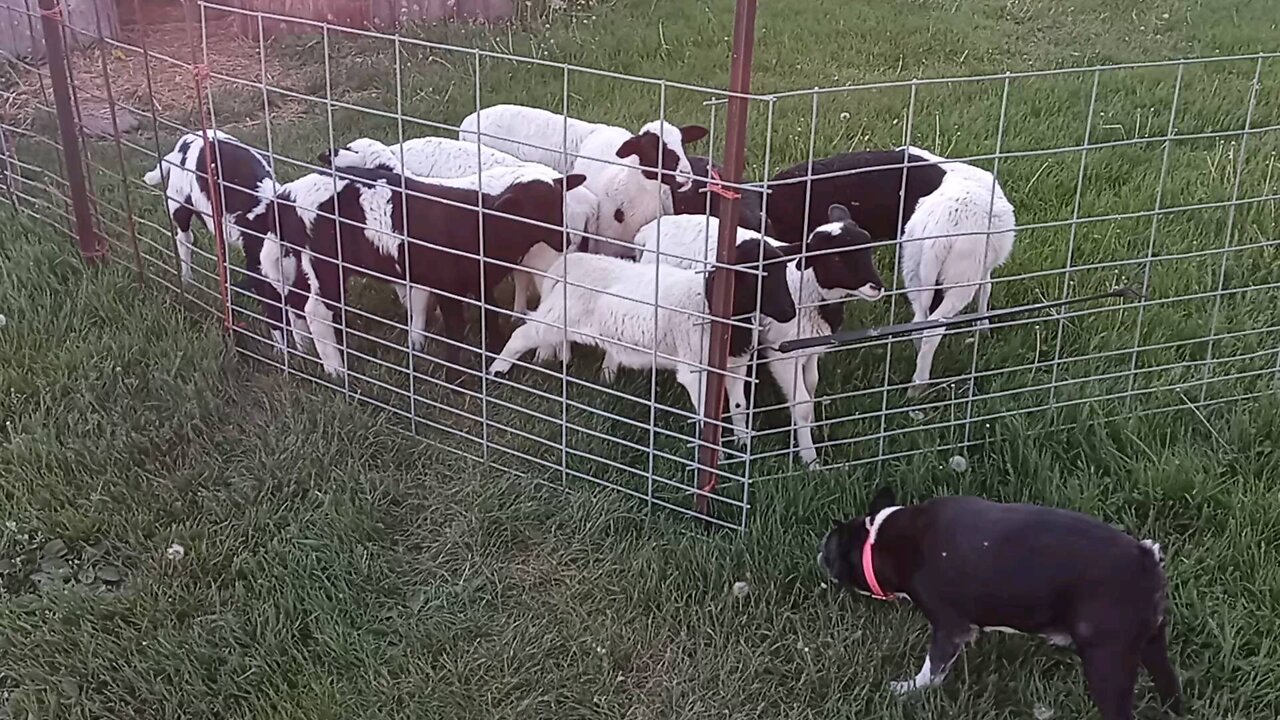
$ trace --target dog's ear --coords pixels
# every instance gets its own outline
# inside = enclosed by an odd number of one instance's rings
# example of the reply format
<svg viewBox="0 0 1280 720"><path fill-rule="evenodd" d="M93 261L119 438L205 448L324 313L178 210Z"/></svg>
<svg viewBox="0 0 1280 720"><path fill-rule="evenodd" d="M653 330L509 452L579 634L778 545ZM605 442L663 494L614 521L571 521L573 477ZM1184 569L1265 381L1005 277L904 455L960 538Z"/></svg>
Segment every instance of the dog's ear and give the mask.
<svg viewBox="0 0 1280 720"><path fill-rule="evenodd" d="M873 517L881 511L897 504L895 493L889 486L882 486L873 497L870 503L867 513L868 517Z"/></svg>

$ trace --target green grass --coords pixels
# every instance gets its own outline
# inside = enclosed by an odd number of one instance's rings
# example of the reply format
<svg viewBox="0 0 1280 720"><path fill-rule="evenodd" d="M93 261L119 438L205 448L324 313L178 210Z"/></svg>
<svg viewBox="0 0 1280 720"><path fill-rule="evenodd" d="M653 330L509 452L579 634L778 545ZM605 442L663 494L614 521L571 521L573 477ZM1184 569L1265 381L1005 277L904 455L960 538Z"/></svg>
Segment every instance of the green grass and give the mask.
<svg viewBox="0 0 1280 720"><path fill-rule="evenodd" d="M1280 714L1278 515L1280 407L1273 396L1216 404L1211 401L1276 389L1276 202L1242 205L1230 220L1224 207L1164 215L1154 230L1157 260L1140 326L1136 308L1000 329L980 340L972 424L927 430L966 412L943 396L917 408L897 389L829 402L825 458L831 464L900 454L889 461L753 484L749 535L704 535L686 520L577 481L568 495L405 436L406 421L232 353L196 301L215 302L210 290L182 302L159 283L174 279L160 203L129 185L148 261L145 287L122 262L86 273L63 237L5 210L0 260L0 580L0 704L11 717L560 717L1027 717L1041 704L1065 718L1091 714L1075 658L1031 640L986 638L939 692L902 703L889 697L884 683L916 672L927 628L918 614L827 592L814 568L814 546L829 516L855 513L877 482L892 482L910 499L961 492L1069 507L1098 515L1167 546L1174 612L1173 647L1195 718L1271 718ZM852 4L826 1L761 4L754 89L770 93L822 85L1275 50L1274 12L1265 1L1143 6L1098 0L1066 8L1026 2ZM537 31L426 28L426 38L709 86L725 85L731 2L655 3L634 0L583 7ZM1081 145L1095 77L1090 73L1011 80L1002 131L1003 81L919 86L911 141L953 156L1034 150ZM441 384L429 358L405 356L403 334L362 317L357 348L386 364L361 363L353 392L416 415L427 439L475 453L481 403ZM648 456L619 442L648 443L647 380L635 374L617 385L632 401L571 385L568 419L598 432L568 434L569 471L647 491ZM1090 143L1164 135L1178 71L1161 67L1099 74ZM1162 143L1090 149L1079 199L1079 218L1139 212L1154 208ZM1083 294L1141 278L1153 222L1146 217L1084 222L1075 231L1070 292ZM817 153L901 143L911 90L903 88L826 95L820 100ZM473 55L404 47L401 97L405 114L454 124L474 106ZM1002 158L998 172L1024 226L1070 220L1075 212L1079 151ZM1180 135L1236 130L1244 125L1255 60L1186 67L1176 125ZM1232 137L1173 142L1161 201L1165 208L1230 200L1239 144ZM562 407L517 385L499 385L488 407L495 444L559 464ZM1024 229L994 300L1003 307L1063 296L1062 275L1026 275L1065 267L1073 232L1064 225ZM397 108L393 50L385 43L333 41L334 99L386 110ZM633 84L572 74L570 111L634 126L652 117L658 93ZM561 71L482 61L483 101L560 105ZM275 152L307 160L329 145L327 112L274 95L272 105L291 119L270 126ZM887 347L834 354L824 362L824 395L882 386ZM806 157L812 106L807 96L776 102L771 171ZM1273 130L1249 137L1238 198L1276 194L1280 141ZM225 90L214 101L220 124L246 140L266 145L260 92ZM114 146L92 145L96 187L107 226L126 226ZM279 81L300 92L325 93L319 45L294 40L274 49L302 72ZM1268 127L1280 121L1279 60L1265 60L1251 126ZM337 109L333 137L396 136L395 122ZM975 356L958 336L942 343L934 374L964 374ZM659 412L656 445L676 459L688 454L680 418ZM763 175L767 108L752 107L750 173ZM686 121L710 119L695 93L669 90L668 115ZM364 284L352 304L384 317L397 316L391 292ZM903 307L853 306L849 322L868 326L905 318ZM965 449L971 469L959 475L944 466L968 432L985 443ZM890 383L909 379L910 349L892 346ZM492 459L554 482L562 477L497 450ZM516 381L559 395L559 378L524 370ZM155 160L126 148L124 174L138 178ZM1210 330L1237 335L1213 343L1212 383L1201 386ZM753 475L788 473L786 459L753 461ZM661 378L659 400L683 408L683 390ZM1230 242L1223 297L1213 320L1223 246ZM682 478L682 461L657 462L659 477ZM572 376L589 382L596 360L576 361ZM756 447L777 454L787 443L775 432ZM727 592L736 579L753 586L743 601ZM116 257L128 258L127 234L116 230ZM187 548L182 561L164 559L172 542ZM786 418L773 411L756 424L779 428ZM610 425L596 407L634 419ZM1144 686L1142 717L1156 715ZM24 159L50 161L26 145ZM315 366L290 358L304 376Z"/></svg>

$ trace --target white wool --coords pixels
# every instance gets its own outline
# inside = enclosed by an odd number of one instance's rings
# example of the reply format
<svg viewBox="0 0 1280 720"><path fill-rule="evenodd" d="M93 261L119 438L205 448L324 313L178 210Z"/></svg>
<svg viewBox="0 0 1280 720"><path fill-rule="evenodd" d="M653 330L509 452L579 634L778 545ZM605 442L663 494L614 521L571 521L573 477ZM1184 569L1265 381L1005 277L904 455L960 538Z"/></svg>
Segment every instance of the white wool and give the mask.
<svg viewBox="0 0 1280 720"><path fill-rule="evenodd" d="M704 275L695 271L665 266L639 271L635 263L603 255L576 253L560 257L549 269L547 278L542 279L542 300L537 310L514 332L490 371L495 374L505 373L524 353L535 350L540 358L557 356L566 341L605 349L612 367L674 369L678 381L686 388L700 418L704 401L703 367L707 366L707 346L710 335L702 321L707 312ZM733 358L726 387L732 408L745 409L745 358ZM732 414L735 430L741 436L746 430L740 411Z"/></svg>
<svg viewBox="0 0 1280 720"><path fill-rule="evenodd" d="M334 175L313 173L281 186L281 190L288 190L292 198L290 203L279 203L286 206L293 207L304 224L308 233L311 233L321 205L333 197L345 187L348 181Z"/></svg>
<svg viewBox="0 0 1280 720"><path fill-rule="evenodd" d="M991 172L965 163L951 161L911 146L908 151L940 165L947 173L937 190L921 199L903 230L899 245L902 274L914 312L913 321L954 318L978 295L978 313L988 312L992 271L1007 260L1013 250L1016 223L1013 208ZM916 389L923 388L930 380L932 361L944 330L939 328L924 332L921 340L913 382ZM928 311L937 286L945 287L942 304L932 314Z"/></svg>
<svg viewBox="0 0 1280 720"><path fill-rule="evenodd" d="M848 297L851 293L845 290L825 290L817 282L811 269L800 272L792 259L787 266L788 285L797 310L796 320L783 324L763 316L760 343L761 360L766 363L791 407L792 420L802 461L811 465L818 460L812 437L813 407L819 378L818 361L826 348L820 348L782 353L776 349L780 343L790 340L828 335L832 330L819 313L819 305ZM677 215L662 218L641 228L635 240L641 249L640 263L647 264L658 262L691 269L708 269L715 260L719 229L719 219L698 215ZM785 247L784 243L739 226L736 230L737 242L761 236L774 247Z"/></svg>
<svg viewBox="0 0 1280 720"><path fill-rule="evenodd" d="M456 178L474 174L490 168L519 165L525 162L509 154L474 142L438 137L424 137L407 140L400 144L389 146L370 138L360 138L335 151L332 160L336 167L358 167L373 168L381 165L393 170L425 178Z"/></svg>
<svg viewBox="0 0 1280 720"><path fill-rule="evenodd" d="M523 160L545 165L565 174L569 173L574 164L582 142L595 131L608 126L577 119L538 108L505 104L488 107L467 116L459 126L459 140L474 142L480 141L483 145L507 153Z"/></svg>
<svg viewBox="0 0 1280 720"><path fill-rule="evenodd" d="M365 234L367 238L380 253L388 257L397 257L402 241L393 231L392 206L392 190L386 183L381 181L372 186L361 186L360 191L359 202L365 217Z"/></svg>
<svg viewBox="0 0 1280 720"><path fill-rule="evenodd" d="M690 182L692 175L679 128L667 122L652 120L635 133L620 127L585 121L536 108L514 105L498 105L483 109L467 117L460 126L459 139L476 140L478 130L484 144L526 160L547 165L563 173L581 173L587 176L585 186L599 199L596 234L614 242L601 244L597 251L618 256L630 256L637 230L661 215L673 213L671 190L657 181L646 179L639 169L639 159L633 156L625 159L616 157L618 148L634 135L652 132L678 156L676 174ZM623 220L617 221L619 210Z"/></svg>

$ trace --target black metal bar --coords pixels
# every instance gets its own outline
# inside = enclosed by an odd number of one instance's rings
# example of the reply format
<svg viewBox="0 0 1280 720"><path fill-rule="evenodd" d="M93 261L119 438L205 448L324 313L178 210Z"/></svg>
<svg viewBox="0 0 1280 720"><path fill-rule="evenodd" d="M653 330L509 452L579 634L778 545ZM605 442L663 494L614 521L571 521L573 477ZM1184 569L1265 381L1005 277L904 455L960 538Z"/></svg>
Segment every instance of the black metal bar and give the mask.
<svg viewBox="0 0 1280 720"><path fill-rule="evenodd" d="M720 204L717 266L712 278L709 308L713 318L708 356L707 383L699 455L699 491L694 508L705 516L709 509L709 495L717 485L726 368L728 359L730 327L726 320L732 311L733 273L726 268L733 260L736 238L737 199L735 193L723 198ZM736 5L729 87L732 93L749 94L754 44L756 0L738 0ZM746 128L750 100L739 95L731 95L728 100L726 141L724 161L724 180L730 183L741 183L745 162Z"/></svg>
<svg viewBox="0 0 1280 720"><path fill-rule="evenodd" d="M49 67L49 71L63 152L63 159L74 218L76 235L82 258L89 264L105 258L107 251L95 229L83 164L76 119L69 86L69 73L62 33L63 11L57 0L40 0L41 21Z"/></svg>
<svg viewBox="0 0 1280 720"><path fill-rule="evenodd" d="M955 326L986 320L994 320L1111 298L1144 299L1140 293L1130 287L1120 287L1104 293L1071 299L1054 301L987 312L959 315L949 319L930 320L879 327L845 331L828 335L786 341L778 345L778 352L785 352L822 347L852 345L883 338L911 334L934 328Z"/></svg>

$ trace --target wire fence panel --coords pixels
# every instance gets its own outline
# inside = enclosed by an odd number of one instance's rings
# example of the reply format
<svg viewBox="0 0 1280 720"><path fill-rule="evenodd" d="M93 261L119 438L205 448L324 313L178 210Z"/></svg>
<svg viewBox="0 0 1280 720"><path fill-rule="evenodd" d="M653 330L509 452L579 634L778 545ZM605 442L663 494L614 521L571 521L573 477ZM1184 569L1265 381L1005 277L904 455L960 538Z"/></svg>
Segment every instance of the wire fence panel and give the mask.
<svg viewBox="0 0 1280 720"><path fill-rule="evenodd" d="M791 325L765 318L768 265L748 264L734 276L755 290L730 321L752 352L727 360L726 383L748 374L741 440L731 412L723 417L717 486L705 512L696 507L701 396L717 361L706 352L716 314L701 294L694 303L668 293L679 277L700 289L715 265L715 221L708 216L692 257L666 252L625 266L626 283L573 272L584 251L532 268L526 258L495 259L510 238L486 232L502 209L468 194L442 199L401 176L383 186L389 212L329 200L356 181L331 167L331 152L363 137L391 146L400 165L410 162L403 142L425 137L458 138L464 116L510 102L635 131L651 121L705 126L709 136L684 151L718 160L725 156L725 90L410 37L334 26L201 1L173 18L166 35L130 30L72 54L70 73L82 131L107 116L106 131L86 135L83 149L97 228L121 259L201 313L224 319L238 351L263 365L369 405L427 443L558 488L606 487L646 503L745 529L756 481L927 456L960 468L986 442L1018 432L1047 432L1083 421L1200 408L1274 392L1280 379L1278 221L1280 128L1277 53L843 86L750 95L744 183L701 179L710 188L693 196L709 216L732 193L758 199L784 254L797 320ZM184 280L165 188L142 181L175 149L184 133L226 132L264 158L274 179L267 246L278 242L279 263L253 272L234 240L264 240L201 217L191 197L169 199L194 210L191 278ZM21 67L23 111L3 118L3 195L19 209L71 233L74 223L47 69ZM563 316L517 314L514 282L459 293L422 267L439 264L464 273L526 271L541 296L530 307L564 308ZM859 254L831 244L843 216L827 206L832 186L862 188L835 203L868 234L879 282L864 286L831 274L858 272ZM584 155L571 146L572 127L562 119L539 148L568 170L639 172L632 160ZM474 224L480 245L473 251L446 248L440 237L458 228L426 227L413 215L423 202L451 207ZM582 235L583 250L616 245L627 214L604 199L592 208L610 210L586 227L565 227L560 241ZM209 214L222 216L238 188L222 148L194 174L219 189ZM489 372L517 328L560 340L518 357L506 373ZM284 20L313 27L314 43L272 46L261 29ZM587 306L608 306L635 326L621 335L587 322ZM826 159L866 149L887 150L888 161L853 167ZM929 206L975 213L975 225L925 221ZM670 211L673 200L649 180L636 204ZM653 339L678 332L696 340L680 355ZM334 267L335 295L319 295L316 268ZM332 254L316 245L317 227L337 228ZM666 243L677 217L661 213L656 232ZM267 303L254 288L274 284L286 301ZM294 262L298 305L280 279ZM476 187L486 183L482 149L475 145ZM917 198L917 182L930 176L945 184ZM286 229L282 216L304 218L306 233ZM501 145L500 127L487 134L480 118L483 143ZM1131 297L1100 297L1115 288L1130 288ZM1000 242L1016 237L1005 260Z"/></svg>

